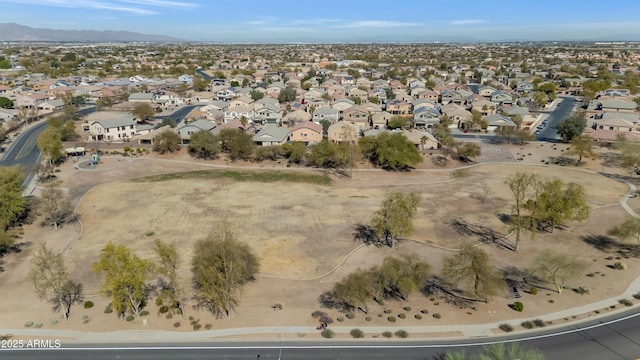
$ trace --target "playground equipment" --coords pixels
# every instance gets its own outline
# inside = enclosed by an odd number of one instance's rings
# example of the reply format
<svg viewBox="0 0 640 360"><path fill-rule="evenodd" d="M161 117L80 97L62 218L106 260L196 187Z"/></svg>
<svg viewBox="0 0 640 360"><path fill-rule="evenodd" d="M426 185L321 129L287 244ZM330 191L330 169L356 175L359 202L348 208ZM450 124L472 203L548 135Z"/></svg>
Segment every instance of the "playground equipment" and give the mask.
<svg viewBox="0 0 640 360"><path fill-rule="evenodd" d="M90 156L89 164L92 168L101 163L100 159L100 155L98 151Z"/></svg>

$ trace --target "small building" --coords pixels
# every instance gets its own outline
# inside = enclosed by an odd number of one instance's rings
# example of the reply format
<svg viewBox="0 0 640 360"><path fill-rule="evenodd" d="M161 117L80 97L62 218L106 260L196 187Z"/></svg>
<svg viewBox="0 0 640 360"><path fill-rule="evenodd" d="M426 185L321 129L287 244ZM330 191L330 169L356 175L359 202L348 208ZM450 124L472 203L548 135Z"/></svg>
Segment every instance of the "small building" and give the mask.
<svg viewBox="0 0 640 360"><path fill-rule="evenodd" d="M87 122L89 126L89 133L90 139L94 141L121 142L126 142L136 135L136 122L131 114L127 113L105 112L97 112L89 115Z"/></svg>

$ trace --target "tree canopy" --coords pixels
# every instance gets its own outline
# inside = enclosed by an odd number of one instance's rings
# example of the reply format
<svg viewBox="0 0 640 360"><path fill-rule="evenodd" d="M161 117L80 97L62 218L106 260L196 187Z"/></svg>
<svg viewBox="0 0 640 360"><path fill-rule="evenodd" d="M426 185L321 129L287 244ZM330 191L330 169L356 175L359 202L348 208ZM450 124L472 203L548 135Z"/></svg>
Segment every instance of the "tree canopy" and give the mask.
<svg viewBox="0 0 640 360"><path fill-rule="evenodd" d="M423 160L416 146L401 133L383 132L374 137L363 137L359 142L365 156L374 164L388 170L408 170L414 167Z"/></svg>
<svg viewBox="0 0 640 360"><path fill-rule="evenodd" d="M420 200L419 194L413 193L393 192L388 194L383 202L382 207L374 213L374 217L371 221L371 225L377 232L379 238L384 240L389 247L393 247L398 237L410 235L413 231L413 222Z"/></svg>
<svg viewBox="0 0 640 360"><path fill-rule="evenodd" d="M8 98L4 97L0 97L0 108L13 108L14 104L13 101Z"/></svg>
<svg viewBox="0 0 640 360"><path fill-rule="evenodd" d="M231 160L248 160L253 153L255 146L251 136L241 129L234 129L226 128L228 129L223 129L219 132L218 137L221 143L221 150L226 153L228 153Z"/></svg>
<svg viewBox="0 0 640 360"><path fill-rule="evenodd" d="M63 156L62 136L60 131L57 127L47 126L47 128L41 133L36 142L36 144L40 150L48 160L53 165L57 160Z"/></svg>
<svg viewBox="0 0 640 360"><path fill-rule="evenodd" d="M489 255L482 249L466 243L460 251L453 255L444 258L442 268L442 276L450 282L456 285L462 285L469 284L474 295L480 300L486 302L493 295L495 295L499 284L501 283L501 279L491 265Z"/></svg>
<svg viewBox="0 0 640 360"><path fill-rule="evenodd" d="M180 149L180 145L182 141L180 137L176 132L172 131L164 131L154 137L153 150L160 153L160 154L176 152Z"/></svg>
<svg viewBox="0 0 640 360"><path fill-rule="evenodd" d="M152 277L154 273L154 266L152 262L148 260L139 258L131 249L123 245L116 245L110 242L101 251L99 260L93 264L93 271L99 275L104 275L104 280L101 289L102 293L110 297L113 309L119 316L123 316L127 313L132 313L138 318L149 294L149 287L148 282Z"/></svg>
<svg viewBox="0 0 640 360"><path fill-rule="evenodd" d="M565 142L566 141L570 142L576 137L580 137L585 129L586 125L586 116L584 112L576 112L562 122L558 124L557 128L557 132Z"/></svg>
<svg viewBox="0 0 640 360"><path fill-rule="evenodd" d="M223 223L206 238L198 241L195 245L192 266L194 293L194 297L199 306L208 310L217 316L223 316L230 317L238 304L238 294L244 285L251 281L257 273L259 268L259 260L253 251L248 245L237 240L234 233L230 230L228 224Z"/></svg>
<svg viewBox="0 0 640 360"><path fill-rule="evenodd" d="M136 102L133 109L132 108L131 113L140 121L145 121L149 120L154 117L155 111L148 102Z"/></svg>
<svg viewBox="0 0 640 360"><path fill-rule="evenodd" d="M593 149L593 140L590 136L586 135L582 135L580 136L575 136L571 141L571 148L564 154L569 155L576 155L578 158L575 165L578 166L583 158L586 157L592 159L596 159L598 155Z"/></svg>
<svg viewBox="0 0 640 360"><path fill-rule="evenodd" d="M549 249L545 249L536 257L532 265L531 272L542 279L551 283L554 285L558 293L562 293L564 286L566 282L580 275L586 267L586 263L578 259L573 255L558 252Z"/></svg>
<svg viewBox="0 0 640 360"><path fill-rule="evenodd" d="M189 152L194 156L200 158L207 159L212 159L216 158L221 149L220 143L218 139L214 134L209 131L201 130L191 135L189 145Z"/></svg>

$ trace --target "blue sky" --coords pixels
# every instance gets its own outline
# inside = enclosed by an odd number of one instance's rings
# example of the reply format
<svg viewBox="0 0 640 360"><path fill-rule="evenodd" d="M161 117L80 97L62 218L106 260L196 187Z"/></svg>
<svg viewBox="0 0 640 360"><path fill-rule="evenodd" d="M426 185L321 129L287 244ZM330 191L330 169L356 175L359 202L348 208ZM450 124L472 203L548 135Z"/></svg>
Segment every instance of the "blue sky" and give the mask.
<svg viewBox="0 0 640 360"><path fill-rule="evenodd" d="M413 0L378 1L344 0L295 1L287 0L26 0L0 0L0 22L13 22L31 27L73 30L122 30L165 35L196 41L319 42L359 42L368 41L399 42L469 40L491 41L510 40L570 40L624 38L622 40L640 40L640 0L618 0L611 7L607 1L583 0L483 0Z"/></svg>

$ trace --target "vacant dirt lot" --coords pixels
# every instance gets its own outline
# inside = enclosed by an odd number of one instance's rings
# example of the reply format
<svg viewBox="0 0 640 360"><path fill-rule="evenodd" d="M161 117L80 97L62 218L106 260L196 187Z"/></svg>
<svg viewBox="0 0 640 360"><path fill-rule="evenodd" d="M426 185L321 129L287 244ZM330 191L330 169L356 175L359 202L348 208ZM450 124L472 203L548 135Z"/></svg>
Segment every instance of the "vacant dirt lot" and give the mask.
<svg viewBox="0 0 640 360"><path fill-rule="evenodd" d="M427 168L409 173L389 173L368 169L354 170L352 178L336 178L332 185L285 183L236 182L226 179L198 180L172 180L160 182L132 182L125 179L138 176L205 168L212 164L191 161L182 155L158 159L127 159L107 156L97 170L73 170L73 164L64 164L59 177L71 196L80 199L77 212L83 224L68 225L57 231L35 225L25 227L25 251L8 259L4 266L8 270L0 275L0 289L9 289L0 306L5 327L21 327L25 321L42 322L45 327L85 329L92 331L143 328L139 322L128 323L102 312L109 300L95 294L100 281L91 273L91 265L106 242L122 243L132 247L140 257L152 258L151 245L154 238L177 242L182 250L182 274L187 282L192 244L207 235L220 220L229 221L240 240L248 243L261 258L261 275L243 291L238 312L232 320L215 320L208 313L192 310L189 314L216 328L274 325L315 325L310 313L319 308L318 296L351 271L376 265L386 256L413 253L421 255L430 262L435 273L439 272L442 256L448 255L465 242L479 243L480 236L460 233L452 225L453 220L491 229L499 236L507 231L499 216L509 212L510 193L504 184L505 179L518 171L535 171L542 176L580 183L588 189L592 214L585 223L568 225L565 229L524 238L517 253L492 244L482 245L490 254L498 269L525 268L540 250L549 247L575 254L590 264L584 276L575 280L572 286L588 286L593 295L581 295L571 292L559 295L543 289L537 297L525 294L528 317L546 313L613 296L623 291L636 275L639 262L634 259L625 259L631 271L618 271L608 268L607 255L585 242L586 237L605 234L608 227L621 222L628 216L617 203L629 188L618 181L580 169L600 167L597 162L589 162L583 168L538 166L542 161L513 160L520 156L518 147L494 148L493 154L511 153L506 158L510 163L486 165L458 170ZM63 251L75 276L83 282L90 299L97 304L93 309L74 308L72 319L50 326L50 321L57 318L45 301L37 299L28 278L30 252L34 245L42 242ZM422 198L411 240L402 242L394 249L359 246L353 239L353 225L368 222L386 194L391 191L416 191ZM501 320L521 316L508 308L503 292L488 304L478 304L476 310L468 312L443 303L437 304L416 293L407 304L390 301L384 307L372 304L371 322L358 315L350 324L387 325L386 316L377 317L385 307L399 313L406 304L413 308L401 325L476 323ZM149 327L162 329L191 330L185 320L180 328L173 328L175 321L156 316L157 306L150 305ZM413 313L423 308L443 314L441 320L413 318ZM284 310L272 311L270 306L278 301L284 303ZM276 164L260 164L257 168L285 168ZM548 153L561 152L549 146ZM331 309L330 316L340 315Z"/></svg>

